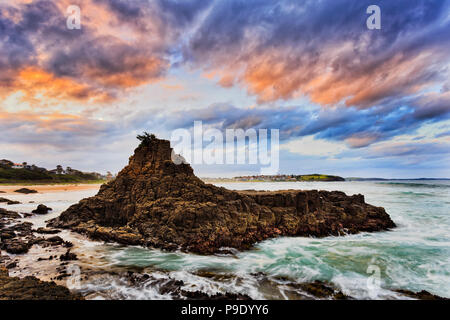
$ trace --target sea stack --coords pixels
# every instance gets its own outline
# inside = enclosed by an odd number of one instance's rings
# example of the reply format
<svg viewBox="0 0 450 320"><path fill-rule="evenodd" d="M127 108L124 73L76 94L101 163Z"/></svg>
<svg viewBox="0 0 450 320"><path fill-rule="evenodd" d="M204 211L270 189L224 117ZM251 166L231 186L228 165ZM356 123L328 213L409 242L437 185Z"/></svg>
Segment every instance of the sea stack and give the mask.
<svg viewBox="0 0 450 320"><path fill-rule="evenodd" d="M396 226L384 209L365 203L363 194L348 196L342 192L290 190L273 192L244 191L237 192L205 183L195 176L190 165L186 163L176 164L171 160L172 150L169 141L158 139L151 134L141 138L141 143L136 149L127 166L121 170L116 179L102 185L97 195L83 200L69 208L58 217L50 221L49 226L59 228L68 228L87 235L93 239L136 245L142 245L172 250L180 250L204 254L212 254L234 248L241 250L248 249L258 241L279 236L309 236L320 237L386 230Z"/></svg>

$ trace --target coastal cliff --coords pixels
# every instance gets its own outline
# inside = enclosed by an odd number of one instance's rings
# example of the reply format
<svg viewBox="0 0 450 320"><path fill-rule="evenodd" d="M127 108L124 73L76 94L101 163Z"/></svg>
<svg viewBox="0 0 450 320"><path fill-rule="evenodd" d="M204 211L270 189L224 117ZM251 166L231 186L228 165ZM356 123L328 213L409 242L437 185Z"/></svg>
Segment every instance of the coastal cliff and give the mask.
<svg viewBox="0 0 450 320"><path fill-rule="evenodd" d="M118 174L117 178L101 186L97 195L83 200L69 208L58 217L49 222L49 226L59 228L67 228L87 235L93 239L136 245L142 245L172 250L178 249L203 254L210 254L223 251L227 248L248 249L256 242L278 236L311 236L322 237L330 235L341 235L357 233L363 231L382 231L396 226L384 209L365 203L363 195L348 196L341 192L290 190L275 192L242 191L237 192L205 183L195 176L189 164L183 163L178 165L171 161L172 149L168 141L149 136L144 139L129 160L129 164Z"/></svg>

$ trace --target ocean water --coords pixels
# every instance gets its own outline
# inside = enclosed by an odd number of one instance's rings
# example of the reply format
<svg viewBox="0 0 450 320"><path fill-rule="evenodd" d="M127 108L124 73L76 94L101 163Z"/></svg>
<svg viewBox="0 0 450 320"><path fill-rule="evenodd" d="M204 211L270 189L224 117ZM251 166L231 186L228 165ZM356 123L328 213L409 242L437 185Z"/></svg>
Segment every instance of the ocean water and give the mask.
<svg viewBox="0 0 450 320"><path fill-rule="evenodd" d="M156 288L161 284L154 279L167 279L184 280L184 290L200 290L209 294L229 292L246 294L255 299L292 299L287 283L298 283L319 280L330 282L345 293L360 299L395 299L401 297L391 289L425 290L444 297L450 297L450 181L427 181L338 182L267 182L223 183L218 185L237 190L251 189L260 190L302 189L339 190L349 194L362 193L370 204L384 207L398 227L391 231L322 238L282 237L261 242L252 250L228 255L201 256L179 252L169 252L139 247L128 247L91 241L67 231L60 236L75 243L75 251L80 257L79 264L100 270L115 270L114 274L107 274L83 281L77 290L93 299L170 299L171 295L161 295ZM85 197L95 194L96 190L13 196L7 198L20 200L25 198L51 206L55 210L50 216L27 219L40 226L45 224L45 220L57 215L70 205ZM136 287L120 276L120 271L142 271L151 275L153 280ZM27 211L37 204L20 204L8 208ZM39 266L29 258L29 263L39 275ZM24 275L28 271L16 270L16 275ZM27 259L23 258L22 265L27 263Z"/></svg>

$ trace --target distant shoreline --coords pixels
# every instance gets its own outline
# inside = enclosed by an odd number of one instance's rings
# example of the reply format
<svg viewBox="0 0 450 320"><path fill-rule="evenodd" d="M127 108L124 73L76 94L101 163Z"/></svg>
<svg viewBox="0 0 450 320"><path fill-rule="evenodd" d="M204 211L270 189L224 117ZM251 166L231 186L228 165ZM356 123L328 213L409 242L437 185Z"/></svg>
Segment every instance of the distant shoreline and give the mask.
<svg viewBox="0 0 450 320"><path fill-rule="evenodd" d="M245 181L241 180L237 180L234 178L206 178L207 177L200 179L206 183L238 183L261 182L274 182L272 183L281 182L363 182L367 181L368 182L372 181L376 182L391 181L440 181L438 180L445 181L450 181L450 178L420 178L402 179L396 178L398 179L376 178L345 178L345 181L321 180L303 180L293 181L261 180L249 180Z"/></svg>

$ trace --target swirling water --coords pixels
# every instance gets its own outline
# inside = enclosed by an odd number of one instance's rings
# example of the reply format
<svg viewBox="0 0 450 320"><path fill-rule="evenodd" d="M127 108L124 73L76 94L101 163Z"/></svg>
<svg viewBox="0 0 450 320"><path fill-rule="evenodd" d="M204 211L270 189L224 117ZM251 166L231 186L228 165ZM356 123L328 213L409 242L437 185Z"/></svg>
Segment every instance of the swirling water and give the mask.
<svg viewBox="0 0 450 320"><path fill-rule="evenodd" d="M231 189L242 190L246 189L265 190L298 189L340 190L350 194L360 193L365 195L366 203L384 207L398 227L387 232L363 233L341 237L311 238L292 238L282 237L261 242L251 251L237 252L232 256L202 256L178 252L165 252L154 249L123 246L84 241L85 249L78 247L77 251L90 250L90 256L95 252L96 259L86 263L101 264L103 268L118 270L144 270L155 278L169 278L184 281L186 290L200 290L208 293L231 292L246 294L257 299L277 299L290 298L283 292L283 278L295 282L307 282L318 280L331 282L345 293L361 299L399 298L391 289L426 290L441 296L450 297L450 181L440 180L420 181L309 182L290 182L224 183L219 185ZM160 295L151 283L135 288L115 277L104 277L95 281L83 282L81 290L89 294L90 298L170 299L170 295ZM56 215L71 204L94 192L66 193L44 195L52 206L57 208L52 215ZM261 284L260 274L276 282L276 291Z"/></svg>

